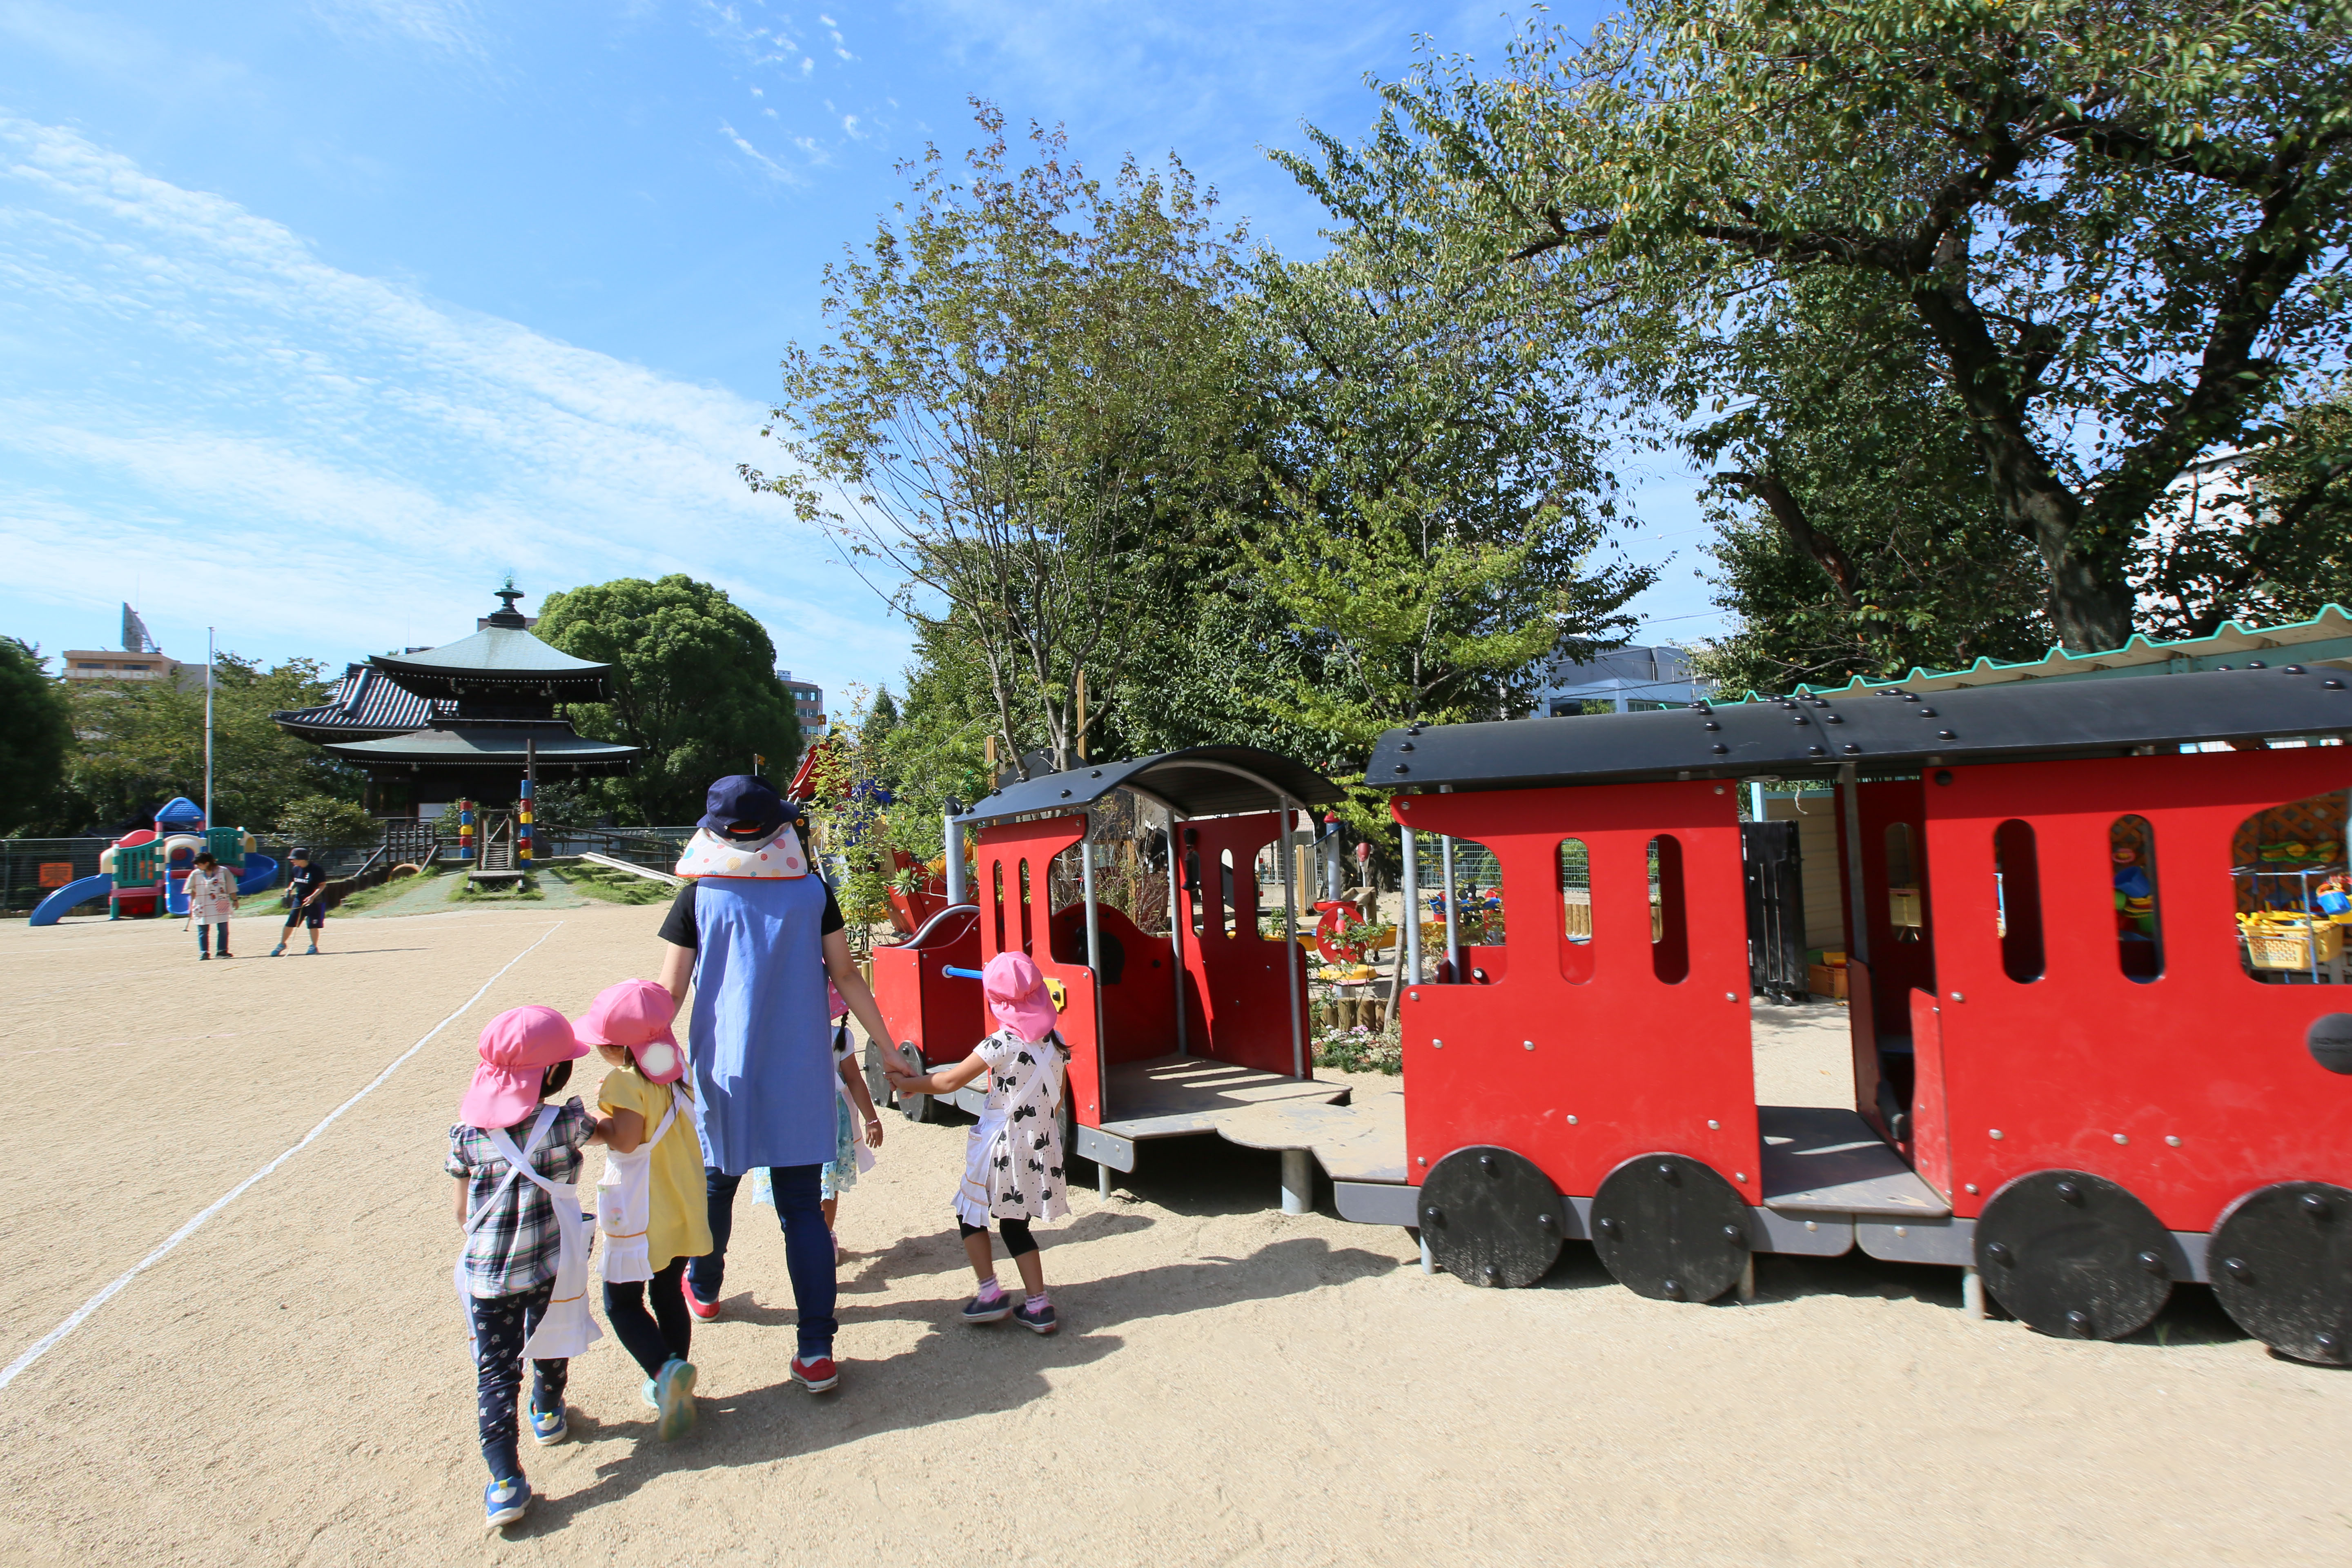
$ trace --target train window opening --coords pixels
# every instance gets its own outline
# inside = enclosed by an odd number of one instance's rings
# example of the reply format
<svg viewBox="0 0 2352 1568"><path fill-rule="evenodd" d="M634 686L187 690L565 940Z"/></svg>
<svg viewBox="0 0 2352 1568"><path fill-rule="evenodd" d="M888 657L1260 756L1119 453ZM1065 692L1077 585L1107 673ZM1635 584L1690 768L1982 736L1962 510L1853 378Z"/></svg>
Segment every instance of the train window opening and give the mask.
<svg viewBox="0 0 2352 1568"><path fill-rule="evenodd" d="M1559 963L1563 977L1572 984L1589 983L1594 973L1592 900L1590 854L1583 840L1569 837L1559 843L1557 854L1563 917Z"/></svg>
<svg viewBox="0 0 2352 1568"><path fill-rule="evenodd" d="M2347 805L2352 804L2352 792L2336 790L2266 808L2242 820L2232 836L2231 854L2241 966L2251 978L2264 984L2347 984L2352 973L2352 873L2347 873Z"/></svg>
<svg viewBox="0 0 2352 1568"><path fill-rule="evenodd" d="M2110 825L2109 851L2117 931L2118 964L2125 976L2136 983L2152 983L2162 975L2164 968L2154 828L2145 817L2126 814Z"/></svg>
<svg viewBox="0 0 2352 1568"><path fill-rule="evenodd" d="M995 952L1006 951L1006 901L1003 860L992 861L992 907L993 911Z"/></svg>
<svg viewBox="0 0 2352 1568"><path fill-rule="evenodd" d="M1664 984L1679 984L1689 974L1689 951L1682 847L1677 837L1664 834L1650 839L1647 851L1651 916L1652 963L1655 978Z"/></svg>
<svg viewBox="0 0 2352 1568"><path fill-rule="evenodd" d="M1486 846L1469 838L1442 837L1437 840L1436 882L1425 902L1424 948L1449 957L1448 919L1451 913L1451 946L1458 951L1460 963L1450 972L1453 979L1472 984L1496 984L1505 972L1506 911L1499 860Z"/></svg>
<svg viewBox="0 0 2352 1568"><path fill-rule="evenodd" d="M1220 871L1219 907L1221 913L1221 931L1229 939L1238 935L1238 913L1233 851L1229 848L1221 852L1219 858Z"/></svg>
<svg viewBox="0 0 2352 1568"><path fill-rule="evenodd" d="M2039 981L2044 973L2045 962L2036 837L2031 824L2013 818L2000 824L1994 834L1997 926L2001 945L2003 970L2010 979L2021 984Z"/></svg>
<svg viewBox="0 0 2352 1568"><path fill-rule="evenodd" d="M1915 849L1912 826L1906 822L1890 822L1884 833L1888 921L1895 942L1915 943L1922 940L1925 924L1925 908Z"/></svg>
<svg viewBox="0 0 2352 1568"><path fill-rule="evenodd" d="M1190 913L1190 922L1192 934L1198 937L1206 933L1208 918L1205 907L1205 891L1201 872L1197 829L1184 830L1184 848L1182 858L1184 884Z"/></svg>
<svg viewBox="0 0 2352 1568"><path fill-rule="evenodd" d="M1020 862L1018 871L1020 949L1025 952L1033 952L1032 882L1029 862L1025 858Z"/></svg>

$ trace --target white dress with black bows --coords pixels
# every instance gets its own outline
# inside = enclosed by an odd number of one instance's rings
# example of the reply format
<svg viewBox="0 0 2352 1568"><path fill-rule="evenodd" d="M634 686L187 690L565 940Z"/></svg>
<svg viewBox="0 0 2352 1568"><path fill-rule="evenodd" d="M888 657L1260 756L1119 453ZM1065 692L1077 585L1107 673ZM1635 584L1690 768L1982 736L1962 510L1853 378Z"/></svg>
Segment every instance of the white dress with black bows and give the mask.
<svg viewBox="0 0 2352 1568"><path fill-rule="evenodd" d="M1054 1220L1067 1215L1063 1145L1057 1111L1065 1078L1065 1057L1057 1034L1037 1042L1025 1041L1010 1029L999 1029L974 1047L986 1064L988 1086L982 1115L969 1135L966 1167L955 1206L963 1224L985 1227L992 1219Z"/></svg>

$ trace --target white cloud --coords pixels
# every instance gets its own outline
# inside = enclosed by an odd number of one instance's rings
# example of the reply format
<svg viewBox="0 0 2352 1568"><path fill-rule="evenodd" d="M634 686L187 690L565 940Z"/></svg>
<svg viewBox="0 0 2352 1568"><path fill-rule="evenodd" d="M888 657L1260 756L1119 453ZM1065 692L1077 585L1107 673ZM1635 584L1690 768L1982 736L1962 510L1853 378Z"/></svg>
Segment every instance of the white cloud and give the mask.
<svg viewBox="0 0 2352 1568"><path fill-rule="evenodd" d="M313 0L315 11L336 30L362 37L399 37L457 54L482 56L488 53L472 7L463 0Z"/></svg>
<svg viewBox="0 0 2352 1568"><path fill-rule="evenodd" d="M908 638L772 497L753 496L735 476L738 462L772 465L775 450L757 438L766 410L729 390L693 384L328 266L298 235L224 198L172 185L69 131L0 118L0 544L9 563L0 603L57 646L108 623L126 565L143 571L151 621L175 653L218 624L225 645L274 657L294 651L339 658L461 633L498 574L511 568L533 595L581 582L678 571L719 583L772 626L783 661L832 683L897 669Z"/></svg>
<svg viewBox="0 0 2352 1568"><path fill-rule="evenodd" d="M803 176L796 170L777 161L760 150L728 123L721 121L721 132L747 157L770 177L786 185L800 185L805 183Z"/></svg>

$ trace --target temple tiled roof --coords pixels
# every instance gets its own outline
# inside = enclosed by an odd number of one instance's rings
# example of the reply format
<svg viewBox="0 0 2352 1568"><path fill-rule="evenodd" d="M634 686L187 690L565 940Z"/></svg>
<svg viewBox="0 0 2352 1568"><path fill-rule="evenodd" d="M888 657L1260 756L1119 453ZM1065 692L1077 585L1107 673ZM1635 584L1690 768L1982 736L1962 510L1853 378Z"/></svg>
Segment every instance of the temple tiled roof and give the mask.
<svg viewBox="0 0 2352 1568"><path fill-rule="evenodd" d="M400 688L381 669L367 664L351 664L324 703L309 709L274 712L271 717L283 730L302 739L322 743L372 741L424 728L436 716L454 712L456 704L450 700L431 700Z"/></svg>

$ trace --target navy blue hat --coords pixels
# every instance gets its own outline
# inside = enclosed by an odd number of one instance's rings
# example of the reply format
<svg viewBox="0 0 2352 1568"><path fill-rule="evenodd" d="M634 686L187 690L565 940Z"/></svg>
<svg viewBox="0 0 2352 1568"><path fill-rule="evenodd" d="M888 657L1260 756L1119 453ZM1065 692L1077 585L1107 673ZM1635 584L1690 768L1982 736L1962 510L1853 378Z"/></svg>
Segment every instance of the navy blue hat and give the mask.
<svg viewBox="0 0 2352 1568"><path fill-rule="evenodd" d="M705 813L698 826L715 834L739 837L757 837L773 834L790 818L786 805L768 783L753 775L730 775L716 781L708 790Z"/></svg>

